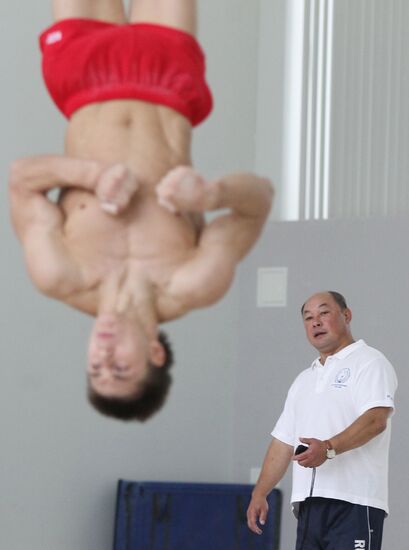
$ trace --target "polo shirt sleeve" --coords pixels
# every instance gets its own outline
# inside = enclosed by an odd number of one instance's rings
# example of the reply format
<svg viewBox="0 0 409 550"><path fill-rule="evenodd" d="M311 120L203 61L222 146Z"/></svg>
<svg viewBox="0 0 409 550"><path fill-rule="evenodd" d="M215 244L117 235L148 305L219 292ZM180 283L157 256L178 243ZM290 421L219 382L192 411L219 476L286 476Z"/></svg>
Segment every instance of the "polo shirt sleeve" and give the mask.
<svg viewBox="0 0 409 550"><path fill-rule="evenodd" d="M274 437L282 442L292 446L294 445L295 437L295 402L294 389L293 384L288 392L283 411L282 412L271 434Z"/></svg>
<svg viewBox="0 0 409 550"><path fill-rule="evenodd" d="M394 396L397 386L397 378L394 369L388 360L380 353L368 361L360 370L355 387L354 398L358 411L359 416L368 410L375 407L390 407L394 409Z"/></svg>

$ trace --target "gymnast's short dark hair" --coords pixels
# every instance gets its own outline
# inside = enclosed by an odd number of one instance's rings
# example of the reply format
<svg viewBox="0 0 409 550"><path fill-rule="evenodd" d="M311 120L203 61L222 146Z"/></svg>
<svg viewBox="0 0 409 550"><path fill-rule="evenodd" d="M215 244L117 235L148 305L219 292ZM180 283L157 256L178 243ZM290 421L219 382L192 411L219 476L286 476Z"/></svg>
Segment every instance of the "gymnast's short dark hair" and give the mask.
<svg viewBox="0 0 409 550"><path fill-rule="evenodd" d="M338 305L340 307L341 311L344 311L348 307L345 299L343 295L338 292L334 291L327 291L327 293L331 295L334 300ZM303 314L305 305L306 302L302 305L301 310L301 314Z"/></svg>
<svg viewBox="0 0 409 550"><path fill-rule="evenodd" d="M88 400L97 411L104 415L125 421L134 420L143 422L152 416L161 409L167 398L172 381L172 377L170 373L170 369L174 361L174 356L172 348L167 335L161 331L158 336L159 341L162 345L165 351L165 363L160 367L148 363L148 368L149 372L145 380L142 384L142 388L139 387L135 396L128 396L124 398L100 396L88 383Z"/></svg>

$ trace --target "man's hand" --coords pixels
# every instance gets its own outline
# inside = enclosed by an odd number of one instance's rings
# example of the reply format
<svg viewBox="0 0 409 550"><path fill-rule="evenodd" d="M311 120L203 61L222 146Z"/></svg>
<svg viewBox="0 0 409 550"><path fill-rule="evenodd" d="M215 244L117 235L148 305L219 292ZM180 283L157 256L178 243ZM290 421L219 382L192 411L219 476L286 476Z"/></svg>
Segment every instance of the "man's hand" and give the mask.
<svg viewBox="0 0 409 550"><path fill-rule="evenodd" d="M267 499L265 497L254 494L253 495L247 511L247 523L250 530L259 535L263 532L257 524L264 525L267 519L268 507Z"/></svg>
<svg viewBox="0 0 409 550"><path fill-rule="evenodd" d="M326 452L327 448L327 444L323 441L317 439L311 438L300 438L300 442L308 446L307 450L300 454L293 456L293 460L298 461L299 465L308 468L317 467L323 464L327 459Z"/></svg>
<svg viewBox="0 0 409 550"><path fill-rule="evenodd" d="M139 186L138 182L134 174L123 164L114 164L102 172L99 178L96 186L95 193L100 202L101 208L108 213L114 215L122 213L128 206L134 194L137 190Z"/></svg>
<svg viewBox="0 0 409 550"><path fill-rule="evenodd" d="M159 204L173 213L180 212L203 212L212 208L212 196L214 193L214 184L206 182L192 167L186 166L180 166L167 173L165 177L160 181L156 188L157 195Z"/></svg>

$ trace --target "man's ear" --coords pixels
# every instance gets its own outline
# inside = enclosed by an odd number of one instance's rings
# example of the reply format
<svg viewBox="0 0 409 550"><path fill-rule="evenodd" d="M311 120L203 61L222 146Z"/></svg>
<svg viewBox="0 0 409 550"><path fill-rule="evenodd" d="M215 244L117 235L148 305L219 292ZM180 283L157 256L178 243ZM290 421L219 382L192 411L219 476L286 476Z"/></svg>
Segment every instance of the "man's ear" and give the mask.
<svg viewBox="0 0 409 550"><path fill-rule="evenodd" d="M344 317L347 323L349 324L351 322L352 318L352 311L348 308L346 308L343 313L344 313Z"/></svg>
<svg viewBox="0 0 409 550"><path fill-rule="evenodd" d="M161 367L165 364L166 360L166 352L164 348L161 343L157 339L149 344L149 357L150 361L153 365L157 367Z"/></svg>

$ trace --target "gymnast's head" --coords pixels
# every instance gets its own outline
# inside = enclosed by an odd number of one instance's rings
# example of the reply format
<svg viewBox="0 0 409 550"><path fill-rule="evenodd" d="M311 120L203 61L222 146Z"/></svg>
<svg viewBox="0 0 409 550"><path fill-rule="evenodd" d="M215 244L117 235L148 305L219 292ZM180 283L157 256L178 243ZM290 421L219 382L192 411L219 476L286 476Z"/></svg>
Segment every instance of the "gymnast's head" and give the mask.
<svg viewBox="0 0 409 550"><path fill-rule="evenodd" d="M170 369L173 363L173 353L166 334L161 331L155 339L149 338L141 327L118 316L99 316L96 321L89 340L87 375L88 381L88 400L102 414L123 420L134 420L145 421L162 407L167 397L172 380Z"/></svg>

